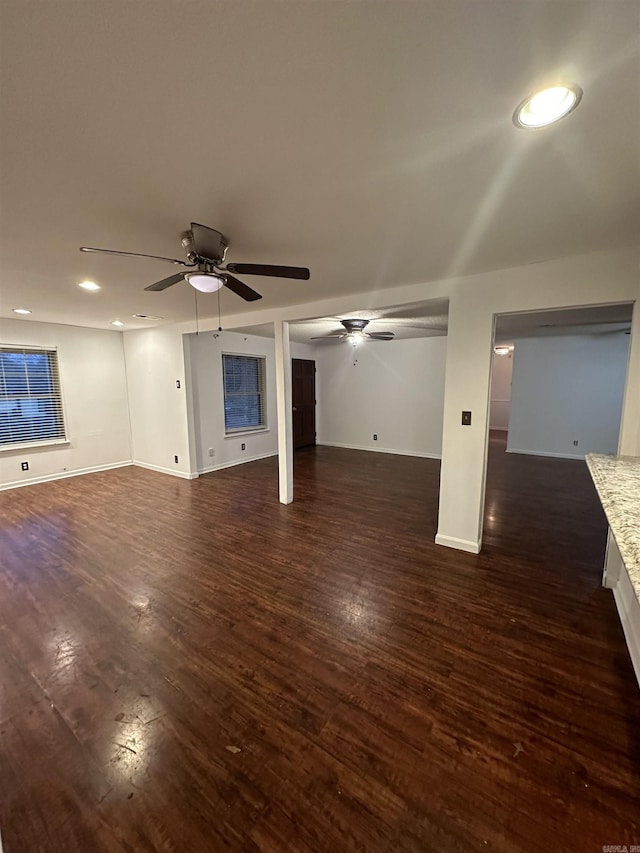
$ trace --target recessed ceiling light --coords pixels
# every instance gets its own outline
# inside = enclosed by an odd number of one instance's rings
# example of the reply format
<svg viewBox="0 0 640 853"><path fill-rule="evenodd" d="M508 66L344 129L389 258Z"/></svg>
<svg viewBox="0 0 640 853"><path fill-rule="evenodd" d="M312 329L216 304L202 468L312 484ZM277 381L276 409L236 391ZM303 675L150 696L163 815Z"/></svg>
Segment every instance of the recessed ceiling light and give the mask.
<svg viewBox="0 0 640 853"><path fill-rule="evenodd" d="M115 326L120 327L124 326L124 322L123 322L119 320L113 320L112 322L111 320L111 325Z"/></svg>
<svg viewBox="0 0 640 853"><path fill-rule="evenodd" d="M131 316L136 319L150 320L154 321L163 319L162 317L151 315L138 313Z"/></svg>
<svg viewBox="0 0 640 853"><path fill-rule="evenodd" d="M574 85L568 86L561 85L551 87L540 91L528 97L519 104L513 115L513 122L517 127L528 129L546 126L564 117L574 110L580 102L583 93L579 86Z"/></svg>
<svg viewBox="0 0 640 853"><path fill-rule="evenodd" d="M101 289L99 285L92 281L86 281L78 282L78 286L83 289L89 291L97 291Z"/></svg>
<svg viewBox="0 0 640 853"><path fill-rule="evenodd" d="M22 308L16 308L12 309L13 313L24 315L27 315L32 313L30 309Z"/></svg>

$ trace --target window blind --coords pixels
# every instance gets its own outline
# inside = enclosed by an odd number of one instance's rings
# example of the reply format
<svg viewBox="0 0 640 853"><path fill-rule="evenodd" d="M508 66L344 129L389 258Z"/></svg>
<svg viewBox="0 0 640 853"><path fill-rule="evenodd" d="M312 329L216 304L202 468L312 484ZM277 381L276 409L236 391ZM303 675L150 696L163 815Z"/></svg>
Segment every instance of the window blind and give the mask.
<svg viewBox="0 0 640 853"><path fill-rule="evenodd" d="M55 350L34 349L0 345L0 447L29 443L62 440L66 439L57 354Z"/></svg>
<svg viewBox="0 0 640 853"><path fill-rule="evenodd" d="M223 374L225 429L226 434L241 431L266 428L265 380L265 359L261 357L223 354Z"/></svg>

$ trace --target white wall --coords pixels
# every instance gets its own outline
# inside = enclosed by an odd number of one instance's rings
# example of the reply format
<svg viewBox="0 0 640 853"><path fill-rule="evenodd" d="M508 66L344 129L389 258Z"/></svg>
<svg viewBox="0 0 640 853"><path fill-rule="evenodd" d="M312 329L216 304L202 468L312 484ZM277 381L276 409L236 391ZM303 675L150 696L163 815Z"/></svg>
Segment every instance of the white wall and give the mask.
<svg viewBox="0 0 640 853"><path fill-rule="evenodd" d="M299 343L291 340L290 345L291 358L313 360L317 359L317 353L318 349L315 345Z"/></svg>
<svg viewBox="0 0 640 853"><path fill-rule="evenodd" d="M625 391L620 436L619 453L625 455L635 455L640 456L640 281L638 287L638 300L634 306L628 362L626 386Z"/></svg>
<svg viewBox="0 0 640 853"><path fill-rule="evenodd" d="M275 454L277 449L274 343L273 339L224 331L220 334L210 332L185 336L190 352L191 376L190 384L193 402L196 462L197 469L200 473L233 464ZM225 436L223 383L222 378L222 353L266 356L266 413L267 429L246 434ZM209 447L213 450L214 456L209 456ZM240 450L244 442L246 451Z"/></svg>
<svg viewBox="0 0 640 853"><path fill-rule="evenodd" d="M317 394L318 404L317 423L318 443L420 456L441 457L445 366L447 342L446 336L385 342L368 342L355 348L346 343L317 347Z"/></svg>
<svg viewBox="0 0 640 853"><path fill-rule="evenodd" d="M514 359L510 426L507 449L512 452L579 458L583 458L586 453L615 453L617 449L630 339L626 334L617 333L603 335L524 338L517 341Z"/></svg>
<svg viewBox="0 0 640 853"><path fill-rule="evenodd" d="M131 422L132 454L134 463L151 469L186 477L193 475L190 457L189 424L187 414L183 336L175 327L158 327L153 329L124 332L124 340L129 406ZM173 460L177 454L178 464ZM180 381L180 390L175 386Z"/></svg>
<svg viewBox="0 0 640 853"><path fill-rule="evenodd" d="M212 332L184 335L189 355L190 372L187 377L191 395L194 427L194 445L196 470L201 473L277 454L277 431L275 357L275 339L226 331L221 333ZM222 381L222 353L264 356L266 360L266 405L267 429L243 434L225 435L223 386ZM291 343L291 353L294 358L314 358L314 347ZM209 449L213 450L214 456L209 455ZM245 443L245 450L240 449Z"/></svg>
<svg viewBox="0 0 640 853"><path fill-rule="evenodd" d="M494 353L492 363L490 413L490 429L495 430L507 431L509 427L513 362L513 351L507 355L501 356Z"/></svg>
<svg viewBox="0 0 640 853"><path fill-rule="evenodd" d="M0 489L131 463L131 452L122 333L115 331L106 331L56 324L47 324L31 321L4 319L0 321L0 342L22 346L57 347L68 444L46 447L0 451ZM21 461L29 461L29 471L21 472Z"/></svg>

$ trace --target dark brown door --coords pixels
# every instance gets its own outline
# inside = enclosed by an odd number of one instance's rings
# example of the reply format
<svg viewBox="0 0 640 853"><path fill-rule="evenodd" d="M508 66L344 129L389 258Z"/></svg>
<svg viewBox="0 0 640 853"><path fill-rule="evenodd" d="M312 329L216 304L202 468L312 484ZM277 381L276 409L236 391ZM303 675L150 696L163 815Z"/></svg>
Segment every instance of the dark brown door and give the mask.
<svg viewBox="0 0 640 853"><path fill-rule="evenodd" d="M309 446L315 444L315 360L292 359L292 394L293 416L293 435L294 449Z"/></svg>

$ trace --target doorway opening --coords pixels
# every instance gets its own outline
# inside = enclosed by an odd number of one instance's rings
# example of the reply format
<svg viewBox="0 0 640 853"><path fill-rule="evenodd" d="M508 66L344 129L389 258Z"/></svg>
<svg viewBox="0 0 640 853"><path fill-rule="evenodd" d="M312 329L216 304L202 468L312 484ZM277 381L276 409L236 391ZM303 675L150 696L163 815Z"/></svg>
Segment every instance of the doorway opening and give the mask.
<svg viewBox="0 0 640 853"><path fill-rule="evenodd" d="M489 420L490 440L506 446L508 435L511 400L511 389L515 347L513 341L496 337L492 358L491 385Z"/></svg>
<svg viewBox="0 0 640 853"><path fill-rule="evenodd" d="M483 544L557 565L559 569L591 572L592 579L599 579L605 550L607 525L584 460L587 453L617 453L627 368L633 304L620 304L496 316L492 377Z"/></svg>

